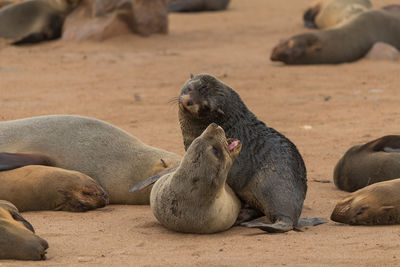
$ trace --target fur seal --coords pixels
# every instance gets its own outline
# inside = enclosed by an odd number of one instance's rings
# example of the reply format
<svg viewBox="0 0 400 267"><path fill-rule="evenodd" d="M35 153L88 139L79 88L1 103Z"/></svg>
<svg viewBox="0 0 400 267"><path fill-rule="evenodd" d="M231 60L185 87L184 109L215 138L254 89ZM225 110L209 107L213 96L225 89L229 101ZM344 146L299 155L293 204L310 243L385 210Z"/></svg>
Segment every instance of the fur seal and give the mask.
<svg viewBox="0 0 400 267"><path fill-rule="evenodd" d="M334 183L339 189L352 192L371 184L383 181L394 179L400 177L400 135L388 135L369 142L365 144L351 147L338 162L334 170Z"/></svg>
<svg viewBox="0 0 400 267"><path fill-rule="evenodd" d="M153 187L150 198L150 203L153 213L163 226L169 229L180 232L205 234L219 232L229 229L235 222L237 218L241 207L241 203L232 190L226 183L227 176L234 160L241 150L240 140L226 139L224 130L216 124L213 123L198 137L192 142L180 165L176 171L165 175L158 180Z"/></svg>
<svg viewBox="0 0 400 267"><path fill-rule="evenodd" d="M343 223L357 225L381 225L400 224L400 179L393 179L395 180L386 181L367 186L357 191L352 193L347 197L341 201L338 202L331 215L331 220Z"/></svg>
<svg viewBox="0 0 400 267"><path fill-rule="evenodd" d="M23 218L19 213L18 209L11 203L0 199L0 259L30 260L42 260L46 259L46 250L48 247L48 243L43 239L34 234L34 230L30 223Z"/></svg>
<svg viewBox="0 0 400 267"><path fill-rule="evenodd" d="M169 12L193 12L210 11L214 11L225 10L229 4L230 0L171 0L169 6Z"/></svg>
<svg viewBox="0 0 400 267"><path fill-rule="evenodd" d="M41 157L44 162L49 162L49 165L65 169L78 171L87 175L97 181L108 192L111 204L149 204L150 188L133 194L128 192L131 187L145 179L175 165L179 164L181 157L175 154L149 146L126 132L112 125L102 121L85 117L68 115L50 115L4 122L0 122L0 151L11 153L28 153L28 155L40 155L37 160ZM18 162L5 160L1 160L0 152L0 165L3 165L3 169L10 169L21 166ZM21 156L21 161L27 161L19 154L12 154L16 156Z"/></svg>
<svg viewBox="0 0 400 267"><path fill-rule="evenodd" d="M9 5L6 6L0 10L0 38L11 39L13 44L35 43L47 40L55 39L60 37L62 28L66 15L71 11L79 4L80 0L29 0L22 2Z"/></svg>
<svg viewBox="0 0 400 267"><path fill-rule="evenodd" d="M109 201L108 195L100 185L91 178L82 173L53 167L35 165L31 165L15 169L0 172L0 198L12 202L21 211L53 210L72 211L84 211L104 207Z"/></svg>
<svg viewBox="0 0 400 267"><path fill-rule="evenodd" d="M265 215L270 222L255 225L250 222L243 225L250 227L255 226L268 232L283 232L291 230L297 225L302 208L307 189L305 164L295 145L288 139L272 128L268 127L249 110L235 91L214 77L206 74L201 74L193 77L185 84L178 99L179 109L178 113L185 149L187 150L192 142L203 132L210 123L215 122L224 129L227 137L241 140L243 147L241 152L236 159L228 175L227 183L239 197L243 201L251 208L259 212L254 217ZM253 218L246 218L245 221Z"/></svg>
<svg viewBox="0 0 400 267"><path fill-rule="evenodd" d="M354 16L361 14L360 13L371 9L372 7L370 0L322 0L315 3L309 8L306 10L303 16L305 26L309 28L313 28L324 29L333 27L344 22L348 20Z"/></svg>
<svg viewBox="0 0 400 267"><path fill-rule="evenodd" d="M296 35L278 44L272 51L270 59L273 61L280 61L286 64L335 64L354 61L363 57L371 48L377 42L383 42L391 45L400 51L400 17L394 12L382 9L380 10L373 10L364 12L337 27L316 32L310 32Z"/></svg>

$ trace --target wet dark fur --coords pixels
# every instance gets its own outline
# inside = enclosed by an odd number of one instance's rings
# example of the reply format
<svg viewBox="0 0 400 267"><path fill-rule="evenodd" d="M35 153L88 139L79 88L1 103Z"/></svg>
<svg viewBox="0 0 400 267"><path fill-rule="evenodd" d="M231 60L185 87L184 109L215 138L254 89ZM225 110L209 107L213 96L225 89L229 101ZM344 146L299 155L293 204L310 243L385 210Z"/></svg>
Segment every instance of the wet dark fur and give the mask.
<svg viewBox="0 0 400 267"><path fill-rule="evenodd" d="M273 223L278 219L292 225L297 224L302 208L307 189L305 164L295 145L284 136L272 128L268 127L249 110L236 92L210 75L197 75L187 82L181 92L181 97L188 93L195 104L207 100L209 105L201 105L197 116L193 116L188 111L184 109L180 100L179 118L186 150L193 140L201 134L210 123L214 122L220 125L225 131L227 137L239 139L243 143L242 150L235 162L228 176L227 182L239 196L245 202L253 208L262 211ZM200 81L193 85L191 81Z"/></svg>
<svg viewBox="0 0 400 267"><path fill-rule="evenodd" d="M359 145L351 147L338 162L334 170L334 183L339 189L352 192L371 184L383 181L394 179L400 177L400 135L388 135L369 142L363 145Z"/></svg>

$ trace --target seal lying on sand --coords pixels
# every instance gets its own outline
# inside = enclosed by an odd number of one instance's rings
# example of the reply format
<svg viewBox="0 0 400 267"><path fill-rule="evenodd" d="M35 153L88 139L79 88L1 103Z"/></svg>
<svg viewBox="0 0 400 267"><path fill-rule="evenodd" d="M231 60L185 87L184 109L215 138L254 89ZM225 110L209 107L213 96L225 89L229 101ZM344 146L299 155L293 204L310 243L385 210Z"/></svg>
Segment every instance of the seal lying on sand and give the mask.
<svg viewBox="0 0 400 267"><path fill-rule="evenodd" d="M25 220L19 213L16 207L8 201L0 200L0 259L30 260L45 260L46 249L48 248L48 243L43 239L34 234L34 230L30 223Z"/></svg>
<svg viewBox="0 0 400 267"><path fill-rule="evenodd" d="M348 224L365 225L379 225L400 224L400 179L393 179L395 180L381 182L367 186L351 194L342 201L338 202L331 215L331 219L334 221Z"/></svg>
<svg viewBox="0 0 400 267"><path fill-rule="evenodd" d="M190 146L179 167L175 172L165 175L156 182L151 192L150 203L153 213L158 220L167 228L178 232L197 233L205 234L219 232L229 229L235 222L237 218L241 207L241 203L232 190L226 183L228 173L236 156L239 154L241 147L240 141L232 139L226 140L224 130L220 127L213 123L204 131L202 135L195 139Z"/></svg>
<svg viewBox="0 0 400 267"><path fill-rule="evenodd" d="M171 0L170 3L169 8L169 12L191 12L210 11L214 11L225 10L229 4L230 0Z"/></svg>
<svg viewBox="0 0 400 267"><path fill-rule="evenodd" d="M0 10L0 38L11 39L14 44L32 43L59 38L61 35L62 26L66 15L76 7L81 0L28 0L23 2L13 4L6 6Z"/></svg>
<svg viewBox="0 0 400 267"><path fill-rule="evenodd" d="M81 172L96 180L108 193L112 204L149 204L150 188L134 194L127 192L131 187L145 179L175 165L179 164L181 157L175 154L149 146L122 130L102 121L85 117L65 115L51 115L4 122L0 122L0 151L9 153L2 159L5 153L0 153L0 165L3 165L2 169L11 169L27 164L21 164L15 158L19 158L22 163L27 161L26 157L36 156L35 160L41 161L48 165ZM14 152L12 160L6 160L9 155ZM30 153L22 155L17 153Z"/></svg>
<svg viewBox="0 0 400 267"><path fill-rule="evenodd" d="M82 173L53 167L33 165L12 170L0 172L0 199L8 200L18 207L20 211L54 210L73 211L85 211L102 207L109 203L108 195L100 185L91 178Z"/></svg>
<svg viewBox="0 0 400 267"><path fill-rule="evenodd" d="M400 17L395 12L382 9L364 12L339 27L315 32L310 32L296 35L282 42L275 46L271 54L271 60L284 62L286 64L334 64L354 61L359 59L366 55L367 53L376 42L381 42L389 44L400 50Z"/></svg>
<svg viewBox="0 0 400 267"><path fill-rule="evenodd" d="M359 145L351 147L338 162L334 170L334 183L339 189L352 192L371 184L383 181L394 179L400 177L400 135L388 135L367 143L363 145Z"/></svg>
<svg viewBox="0 0 400 267"><path fill-rule="evenodd" d="M348 20L353 17L363 12L371 9L372 7L370 0L322 0L318 1L305 11L303 17L305 26L311 28L324 29L333 27Z"/></svg>

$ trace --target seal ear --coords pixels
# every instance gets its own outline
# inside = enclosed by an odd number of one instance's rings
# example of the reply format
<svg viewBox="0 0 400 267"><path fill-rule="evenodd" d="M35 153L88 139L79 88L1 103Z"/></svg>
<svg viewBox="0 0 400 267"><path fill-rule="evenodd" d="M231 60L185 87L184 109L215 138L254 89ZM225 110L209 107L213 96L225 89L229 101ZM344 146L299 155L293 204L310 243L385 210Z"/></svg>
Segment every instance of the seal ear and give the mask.
<svg viewBox="0 0 400 267"><path fill-rule="evenodd" d="M193 79L194 77L194 76L191 72L190 74L190 79Z"/></svg>

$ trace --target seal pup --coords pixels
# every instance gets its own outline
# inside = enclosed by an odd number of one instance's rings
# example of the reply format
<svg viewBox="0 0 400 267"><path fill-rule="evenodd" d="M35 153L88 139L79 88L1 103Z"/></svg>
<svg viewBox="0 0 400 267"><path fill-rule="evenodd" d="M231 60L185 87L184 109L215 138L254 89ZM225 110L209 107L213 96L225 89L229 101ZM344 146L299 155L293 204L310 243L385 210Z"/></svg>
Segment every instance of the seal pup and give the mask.
<svg viewBox="0 0 400 267"><path fill-rule="evenodd" d="M362 145L357 145L350 148L337 163L335 167L333 176L335 185L342 190L352 192L371 184L383 181L394 179L400 177L400 135L389 135L374 140Z"/></svg>
<svg viewBox="0 0 400 267"><path fill-rule="evenodd" d="M102 121L85 117L68 115L50 115L4 122L0 122L0 151L9 153L28 153L28 155L39 155L37 158L49 161L49 165L65 169L78 171L87 175L99 183L108 192L111 204L149 204L150 188L133 194L128 192L131 187L147 178L173 166L179 164L181 157L173 153L146 145L138 139L124 131L112 125ZM0 165L3 165L3 169L10 169L21 166L18 162L2 160L0 152ZM27 161L23 157L20 161ZM17 156L21 154L13 154Z"/></svg>
<svg viewBox="0 0 400 267"><path fill-rule="evenodd" d="M91 178L84 174L76 171L71 171L54 167L35 165L31 165L19 168L0 172L0 198L12 202L21 212L26 211L51 210L74 211L85 211L103 207L108 203L109 199L108 195L100 185Z"/></svg>
<svg viewBox="0 0 400 267"><path fill-rule="evenodd" d="M9 5L6 6L0 10L0 37L3 38L12 40L12 44L36 43L42 41L55 39L60 37L63 24L66 16L70 12L79 4L80 0L28 0L23 2Z"/></svg>
<svg viewBox="0 0 400 267"><path fill-rule="evenodd" d="M370 0L323 0L315 2L310 8L308 8L305 12L303 16L305 26L309 28L313 28L324 29L333 27L346 21L355 16L360 14L360 13L371 9L372 7Z"/></svg>
<svg viewBox="0 0 400 267"><path fill-rule="evenodd" d="M400 224L400 179L393 179L395 180L386 181L377 183L367 186L352 193L347 197L341 201L338 202L331 215L331 220L342 223L357 225L381 225Z"/></svg>
<svg viewBox="0 0 400 267"><path fill-rule="evenodd" d="M49 246L47 242L43 239L34 234L34 230L30 223L25 220L19 213L17 208L11 203L0 199L0 259L30 260L42 260L46 259L46 251Z"/></svg>
<svg viewBox="0 0 400 267"><path fill-rule="evenodd" d="M232 190L226 183L227 176L234 160L241 150L240 140L226 139L224 130L215 123L209 125L203 133L193 141L178 168L175 172L164 175L155 183L151 192L150 203L153 213L160 223L167 228L179 232L205 234L219 232L229 229L235 222L237 218L241 207L241 203Z"/></svg>
<svg viewBox="0 0 400 267"><path fill-rule="evenodd" d="M270 59L273 61L280 61L286 64L335 64L355 61L365 56L375 43L380 42L386 43L395 47L400 51L400 18L395 12L382 9L376 10L366 11L335 28L323 30L315 32L309 32L297 35L281 42L273 48Z"/></svg>
<svg viewBox="0 0 400 267"><path fill-rule="evenodd" d="M231 0L171 0L169 6L169 12L191 12L212 11L216 11L225 10L229 4Z"/></svg>

